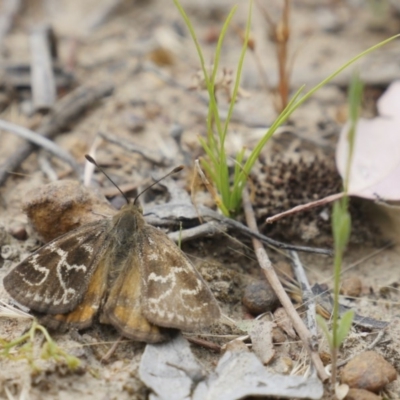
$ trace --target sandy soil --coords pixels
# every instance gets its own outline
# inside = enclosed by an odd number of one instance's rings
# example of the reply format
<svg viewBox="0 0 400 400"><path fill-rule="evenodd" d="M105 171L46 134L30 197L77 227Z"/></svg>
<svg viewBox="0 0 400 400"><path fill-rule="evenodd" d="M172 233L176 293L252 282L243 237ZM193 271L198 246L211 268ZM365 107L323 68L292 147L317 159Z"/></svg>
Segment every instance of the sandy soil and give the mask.
<svg viewBox="0 0 400 400"><path fill-rule="evenodd" d="M83 166L85 153L94 148L97 159L119 184L142 185L154 173L186 161L189 167L176 179L180 186L190 191L193 160L203 153L197 137L206 133L206 92L188 89L196 83L199 64L195 49L185 26L172 2L160 1L123 1L96 27L92 26L102 1L40 1L27 2L16 18L13 28L4 39L1 64L30 62L28 34L33 27L44 22L50 22L57 36L60 65L74 77L73 87L59 89L58 97L83 84L111 83L115 87L112 95L99 101L54 139ZM54 333L53 337L59 346L82 361L81 368L74 374L61 362L40 359L41 335L34 340L34 352L38 369L33 369L19 349L12 358L0 357L0 398L68 399L78 396L82 399L147 399L149 392L139 378L138 369L145 344L122 340L107 363L100 361L119 336L111 327L96 324L83 332ZM290 54L293 59L291 87L294 91L304 83L308 89L318 83L346 61L368 47L398 32L400 19L391 6L383 6L376 10L366 4L352 1L327 1L293 0L290 18ZM361 315L391 322L384 339L374 348L400 371L399 296L399 212L368 204L369 210L357 215L351 243L345 256L343 277L355 275L362 279L361 297L343 301ZM290 122L263 152L264 159L298 159L298 153L307 158L316 154L332 166L335 145L340 129L346 118L346 89L353 69L349 68L295 112ZM232 156L244 146L251 149L277 115L272 95L262 87L265 79L271 89L277 85L276 51L267 34L268 25L255 5L252 27L257 58L264 72L262 79L255 55L248 52L244 65L241 85L248 95L238 101L228 135L227 147ZM204 276L211 275L210 285L224 313L234 320L250 318L241 301L245 286L261 276L249 239L232 232L240 241L221 235L185 244L183 248ZM3 231L27 230L27 241L12 240L15 255L8 259L0 258L0 273L2 277L39 244L39 237L31 228L21 207L26 195L52 180L52 173L59 178L77 179L70 166L40 150L29 156L0 189L0 226ZM399 76L398 43L392 43L360 61L357 66L366 85L365 112L373 114L375 101L387 86ZM211 63L221 22L235 2L227 0L217 2L181 0L195 27L207 63ZM31 106L29 91L12 91L8 88L0 91L4 104L0 118L36 130L44 117L27 112ZM247 12L246 2L241 2L223 46L220 65L235 72L241 44L238 32L244 25ZM310 283L324 283L332 287L332 259L303 253L300 258L305 265ZM354 327L340 354L340 360L364 350L377 334ZM105 132L166 157L171 165L158 165L139 154L100 138L98 132ZM299 244L331 246L329 223L319 231L318 240L305 241L301 230L292 229L288 238L285 234L285 225L273 232L277 238ZM0 317L0 338L10 341L18 337L30 326L30 320ZM282 372L285 357L290 357L294 365L304 360L301 343L287 343L280 347L271 369ZM10 133L0 131L0 165L24 142ZM221 346L241 332L236 329L222 324L205 338ZM192 351L208 371L214 368L221 355L192 344ZM102 191L110 188L110 184L96 172L92 185ZM395 382L387 386L387 397L395 399L400 391L400 384ZM275 19L280 15L280 1L270 1L267 8ZM200 188L198 202L213 206L211 197ZM318 217L316 213L295 217L308 226ZM178 126L182 129L181 150L172 136ZM273 262L285 260L283 256L271 250L270 255ZM226 100L220 96L220 107L226 110ZM328 351L325 340L321 337L321 350ZM8 302L9 296L1 289L1 298ZM255 197L255 209L264 200ZM389 239L395 243L390 247L382 245ZM123 204L114 196L112 203ZM289 188L287 196L294 196Z"/></svg>

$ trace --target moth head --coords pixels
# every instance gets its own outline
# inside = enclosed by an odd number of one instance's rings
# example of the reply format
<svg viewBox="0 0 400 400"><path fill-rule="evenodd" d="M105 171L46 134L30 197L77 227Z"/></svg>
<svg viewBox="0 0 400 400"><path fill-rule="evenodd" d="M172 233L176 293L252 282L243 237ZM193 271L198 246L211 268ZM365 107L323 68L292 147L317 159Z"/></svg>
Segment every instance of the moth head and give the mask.
<svg viewBox="0 0 400 400"><path fill-rule="evenodd" d="M125 199L127 203L123 208L128 208L134 206L142 215L143 211L141 206L137 204L137 201L140 196L155 185L164 179L171 175L180 171L185 167L182 165L176 167L171 171L159 179L154 182L143 190L134 198L133 202L131 202L121 190L118 186L108 175L97 163L90 155L85 155L86 160L95 165L109 180L118 190Z"/></svg>

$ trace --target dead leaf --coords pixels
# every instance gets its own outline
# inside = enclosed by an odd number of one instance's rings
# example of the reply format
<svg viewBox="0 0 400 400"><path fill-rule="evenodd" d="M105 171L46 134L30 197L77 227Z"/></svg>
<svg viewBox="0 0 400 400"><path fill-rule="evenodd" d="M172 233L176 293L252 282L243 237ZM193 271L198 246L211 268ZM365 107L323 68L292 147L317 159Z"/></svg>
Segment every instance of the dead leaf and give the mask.
<svg viewBox="0 0 400 400"><path fill-rule="evenodd" d="M397 110L400 103L400 80L392 83L378 101L379 116L373 119L366 119L360 118L357 125L353 156L351 167L349 186L349 193L352 195L372 199L379 197L388 200L400 200L400 185L398 184L400 176L400 115ZM346 124L342 130L336 150L336 163L342 179L345 175L348 154L348 134L349 124Z"/></svg>
<svg viewBox="0 0 400 400"><path fill-rule="evenodd" d="M294 398L299 399L303 398L316 399L321 399L323 395L323 385L319 379L315 376L308 378L301 376L293 376L274 374L268 371L254 354L246 351L227 351L220 360L214 373L198 384L193 394L192 400L233 400L245 398L249 396L276 396L280 398Z"/></svg>
<svg viewBox="0 0 400 400"><path fill-rule="evenodd" d="M139 371L140 379L151 389L153 393L149 398L153 400L168 400L172 399L177 400L190 399L193 388L196 383L204 378L204 373L191 352L188 341L178 334L174 339L166 343L147 345L141 360Z"/></svg>

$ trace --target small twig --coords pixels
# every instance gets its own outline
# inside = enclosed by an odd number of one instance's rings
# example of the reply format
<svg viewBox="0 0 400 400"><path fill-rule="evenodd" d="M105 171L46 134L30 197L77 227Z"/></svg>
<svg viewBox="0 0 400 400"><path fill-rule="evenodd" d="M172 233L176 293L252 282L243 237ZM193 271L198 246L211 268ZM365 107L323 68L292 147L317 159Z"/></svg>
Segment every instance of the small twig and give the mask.
<svg viewBox="0 0 400 400"><path fill-rule="evenodd" d="M307 252L332 256L332 251L328 249L292 245L275 240L261 234L257 231L254 231L240 222L224 216L204 206L199 206L198 210L203 219L209 218L218 221L223 224L238 231L247 236L256 238L265 243L269 246L282 249ZM156 225L168 225L179 219L191 220L198 219L198 215L192 204L183 203L173 204L166 203L161 205L155 206L150 209L145 211L144 215L148 223Z"/></svg>
<svg viewBox="0 0 400 400"><path fill-rule="evenodd" d="M53 33L49 24L35 28L30 34L31 72L31 82L34 111L48 111L53 107L56 101L56 90L55 79L53 69L52 45L54 46L54 42L52 43Z"/></svg>
<svg viewBox="0 0 400 400"><path fill-rule="evenodd" d="M22 1L20 0L4 0L3 3L2 11L0 15L0 52L1 52L3 45L4 38L11 29L13 25L15 18L21 7Z"/></svg>
<svg viewBox="0 0 400 400"><path fill-rule="evenodd" d="M15 124L2 120L0 120L0 129L8 131L15 134L36 145L43 148L70 165L78 176L80 176L80 168L78 164L71 154L57 145L52 141L41 135L24 127L19 126Z"/></svg>
<svg viewBox="0 0 400 400"><path fill-rule="evenodd" d="M316 207L325 205L341 198L345 195L342 191L341 193L335 193L337 194L330 195L324 198L301 205L299 205L281 213L275 215L266 219L266 223L272 223L282 218L293 214L311 209Z"/></svg>
<svg viewBox="0 0 400 400"><path fill-rule="evenodd" d="M282 12L280 20L276 23L272 18L266 8L258 0L256 3L261 13L267 22L269 30L269 35L275 46L277 57L279 78L278 87L281 103L279 106L279 111L282 111L286 106L288 102L290 70L288 68L288 44L290 37L289 14L291 5L289 0L284 0Z"/></svg>
<svg viewBox="0 0 400 400"><path fill-rule="evenodd" d="M311 348L317 350L318 348L318 336L316 316L316 306L315 297L313 293L302 264L296 251L290 251L289 253L291 257L294 273L300 285L302 292L302 304L306 307L307 327L310 332L312 336L311 339L312 339Z"/></svg>
<svg viewBox="0 0 400 400"><path fill-rule="evenodd" d="M214 343L196 337L188 336L184 336L188 341L194 344L201 346L205 348L216 352L219 353L221 352L221 346L218 345Z"/></svg>
<svg viewBox="0 0 400 400"><path fill-rule="evenodd" d="M317 350L313 346L314 341L312 335L297 312L290 299L286 293L277 275L261 242L258 239L252 238L253 244L258 261L268 281L275 292L286 312L291 320L293 325L307 350L321 380L325 381L329 378L325 370ZM243 189L243 206L247 224L252 231L257 231L258 229L247 188Z"/></svg>
<svg viewBox="0 0 400 400"><path fill-rule="evenodd" d="M101 358L101 363L107 363L110 359L111 357L114 353L118 346L124 338L123 336L120 336L112 345L105 355Z"/></svg>
<svg viewBox="0 0 400 400"><path fill-rule="evenodd" d="M38 159L38 163L40 168L50 181L54 182L58 180L59 179L57 174L54 169L53 169L49 160L45 155L44 153L39 153Z"/></svg>
<svg viewBox="0 0 400 400"><path fill-rule="evenodd" d="M85 110L86 110L103 97L111 94L113 90L113 86L108 83L94 86L82 86L76 89L58 102L52 112L43 121L37 132L48 139L54 137L60 132L62 128L66 128L73 120L82 115ZM31 143L27 143L23 145L0 166L0 186L4 184L11 172L14 172L31 153L37 149L37 146Z"/></svg>
<svg viewBox="0 0 400 400"><path fill-rule="evenodd" d="M227 227L221 224L216 221L211 221L206 223L192 228L186 229L182 231L177 231L169 233L168 235L170 239L176 242L183 242L191 240L210 236L227 231Z"/></svg>
<svg viewBox="0 0 400 400"><path fill-rule="evenodd" d="M0 88L11 88L17 90L25 90L31 88L31 68L30 64L22 62L9 62L1 64L5 73L1 75L0 83ZM66 92L71 86L75 79L72 73L67 72L61 65L56 62L53 62L53 72L57 89L62 89Z"/></svg>

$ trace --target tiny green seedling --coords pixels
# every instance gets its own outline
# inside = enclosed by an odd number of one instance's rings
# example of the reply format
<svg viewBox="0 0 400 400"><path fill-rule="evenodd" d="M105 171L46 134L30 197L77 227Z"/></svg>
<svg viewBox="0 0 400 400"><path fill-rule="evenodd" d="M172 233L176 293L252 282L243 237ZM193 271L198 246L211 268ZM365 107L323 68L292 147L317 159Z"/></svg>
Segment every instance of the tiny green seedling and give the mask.
<svg viewBox="0 0 400 400"><path fill-rule="evenodd" d="M31 327L28 332L14 340L9 342L3 339L0 339L0 357L3 357L16 360L27 360L33 370L40 370L36 364L36 360L40 358L44 360L52 359L58 363L65 363L72 372L80 366L80 360L69 354L60 348L53 340L46 329L35 320L33 320ZM39 331L44 336L45 342L41 348L40 357L35 352L34 345L37 337L36 334Z"/></svg>
<svg viewBox="0 0 400 400"><path fill-rule="evenodd" d="M332 385L335 385L337 372L337 353L339 348L347 336L351 328L354 315L352 310L347 311L339 320L339 298L341 271L343 255L349 240L351 229L351 217L348 208L348 192L350 172L355 138L356 125L359 117L359 111L362 97L363 87L362 83L356 74L352 80L349 93L349 104L350 126L348 134L349 150L346 167L346 174L344 180L344 191L345 195L341 199L334 203L332 215L332 227L335 253L334 258L334 301L332 317L332 331L330 331L325 320L318 316L318 322L328 341L332 355L332 368L331 373Z"/></svg>

